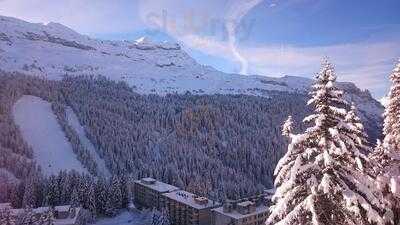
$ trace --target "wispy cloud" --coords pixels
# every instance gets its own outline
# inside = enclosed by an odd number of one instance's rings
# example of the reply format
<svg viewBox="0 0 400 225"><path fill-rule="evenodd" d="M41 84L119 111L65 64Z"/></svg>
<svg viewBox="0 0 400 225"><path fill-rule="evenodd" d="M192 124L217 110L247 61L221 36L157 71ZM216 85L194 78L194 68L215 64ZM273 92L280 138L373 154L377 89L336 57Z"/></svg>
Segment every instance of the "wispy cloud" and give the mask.
<svg viewBox="0 0 400 225"><path fill-rule="evenodd" d="M225 17L226 23L225 21L225 26L227 30L228 36L228 40L229 46L234 57L240 62L241 66L240 74L248 75L248 68L249 64L247 59L241 55L237 48L237 40L236 33L240 24L242 20L249 12L251 10L262 2L264 0L248 0L244 1L234 1Z"/></svg>
<svg viewBox="0 0 400 225"><path fill-rule="evenodd" d="M362 88L371 90L378 97L383 96L387 90L389 85L388 77L397 59L400 55L400 43L392 41L383 41L381 42L365 42L324 46L303 47L287 46L275 46L238 47L238 51L248 60L251 74L255 74L272 76L295 75L311 77L319 70L321 59L327 55L336 66L337 71L340 80L353 82ZM202 51L207 54L212 55L232 61L237 60L231 53L229 42L220 41L207 37L202 37L195 35L187 35L181 37L181 41L188 47Z"/></svg>
<svg viewBox="0 0 400 225"><path fill-rule="evenodd" d="M318 71L321 58L328 55L336 65L340 80L352 81L361 87L371 89L376 97L383 96L388 88L389 82L387 77L391 70L395 61L400 55L400 42L391 36L391 32L397 32L398 24L387 25L383 24L371 25L365 29L372 29L368 41L359 41L349 40L349 44L314 45L306 47L302 47L291 45L272 45L256 43L237 43L235 39L239 32L244 32L243 36L253 35L251 23L246 23L246 14L257 5L268 10L275 10L282 13L294 4L302 5L307 4L307 8L317 12L323 5L322 1L312 0L220 0L188 1L174 0L120 0L117 5L114 1L104 0L67 0L63 1L43 0L0 0L0 14L16 17L34 22L59 22L72 28L82 33L90 34L111 33L124 33L142 29L154 28L166 33L180 42L187 48L197 50L202 53L224 59L229 62L234 62L242 65L242 71L227 71L273 76L290 75L311 76ZM239 23L242 29L236 30ZM268 26L267 20L264 26Z"/></svg>

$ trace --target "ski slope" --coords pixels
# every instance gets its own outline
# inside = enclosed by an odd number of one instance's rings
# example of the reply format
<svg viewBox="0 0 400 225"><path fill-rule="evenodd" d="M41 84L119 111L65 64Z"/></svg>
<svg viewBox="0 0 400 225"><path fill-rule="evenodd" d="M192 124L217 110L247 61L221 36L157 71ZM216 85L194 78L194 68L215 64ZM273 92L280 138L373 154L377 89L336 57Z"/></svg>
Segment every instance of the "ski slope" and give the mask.
<svg viewBox="0 0 400 225"><path fill-rule="evenodd" d="M80 123L78 118L71 108L69 106L66 111L66 115L68 124L70 127L74 129L78 136L81 143L89 152L91 156L95 161L97 165L98 173L106 177L110 177L111 175L105 164L105 162L99 155L94 146L91 142L87 137L84 130L83 126Z"/></svg>
<svg viewBox="0 0 400 225"><path fill-rule="evenodd" d="M51 104L38 97L28 95L24 95L13 105L13 115L15 123L19 128L24 139L32 148L34 152L34 160L41 166L43 174L48 175L56 174L60 171L65 170L74 170L87 173L87 171L77 159L72 149L71 145L68 141L51 108Z"/></svg>

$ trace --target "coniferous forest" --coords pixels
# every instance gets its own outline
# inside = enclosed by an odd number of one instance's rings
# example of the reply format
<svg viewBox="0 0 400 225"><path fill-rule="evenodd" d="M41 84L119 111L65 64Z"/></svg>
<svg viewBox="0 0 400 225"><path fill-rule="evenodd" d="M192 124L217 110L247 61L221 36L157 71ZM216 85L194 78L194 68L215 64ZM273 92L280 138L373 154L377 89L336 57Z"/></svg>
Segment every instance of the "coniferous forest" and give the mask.
<svg viewBox="0 0 400 225"><path fill-rule="evenodd" d="M101 77L67 77L62 81L51 81L18 74L6 74L2 76L2 100L5 104L2 113L2 131L7 138L2 139L2 151L8 154L3 154L2 166L24 180L34 172L40 180L40 169L34 165L32 151L23 140L12 118L11 109L15 101L23 95L32 95L40 97L52 103L52 107L79 160L96 177L96 164L81 144L72 130L65 121L65 107L71 107L84 125L86 134L93 143L113 175L135 179L146 176L151 176L197 193L212 196L219 199L236 198L262 191L265 187L272 187L272 172L277 161L282 155L287 141L280 136L280 123L290 113L297 120L308 111L308 107L299 107L298 101L305 102L306 96L275 92L271 92L271 98L247 96L227 96L223 95L199 96L188 93L184 95L170 95L162 97L154 95L141 95L134 93L125 83L117 83ZM35 205L45 204L46 196L36 198ZM69 202L69 196L64 200L59 200L57 204ZM15 200L17 206L22 206L22 199ZM46 182L39 181L33 182L40 186ZM49 189L46 187L35 187L34 189ZM1 198L9 198L13 195L8 195ZM59 174L61 178L67 174ZM19 191L24 192L22 186Z"/></svg>
<svg viewBox="0 0 400 225"><path fill-rule="evenodd" d="M0 114L0 130L3 137L0 141L0 166L15 174L18 181L1 183L0 201L12 203L14 207L33 207L64 204L81 205L95 214L112 216L129 203L128 184L138 178L150 176L192 192L222 201L227 198L235 199L257 193L274 186L274 175L278 186L269 221L273 225L276 221L299 222L291 216L293 212L301 214L300 225L308 218L321 221L319 210L326 211L336 209L339 217L331 218L344 224L349 220L374 224L383 221L388 217L380 207L385 205L384 196L392 196L370 188L378 174L386 174L378 162L383 159L390 165L391 159L386 153L387 146L379 145L376 151L372 151L371 140L378 138L379 132L367 133L363 123L371 130L379 131L378 122L362 121L355 106L347 103L342 97L342 93L333 85L336 77L330 74L333 69L329 67L322 71L311 94L312 100L307 103L308 95L270 91L267 98L242 95L193 95L189 93L182 95L172 94L164 96L136 94L126 83L112 81L103 77L83 76L74 77L66 76L61 81L53 81L15 73L3 73L0 77L0 99L2 103ZM66 171L47 177L43 176L40 168L34 161L33 152L23 139L13 120L11 111L14 103L23 95L37 96L51 102L53 111L57 118L78 159L91 174L80 174L74 171ZM112 177L103 177L98 174L96 163L82 144L74 131L66 121L66 108L70 108L76 113L88 136L111 173ZM357 215L348 214L347 209L338 207L348 198L349 191L327 194L344 184L350 189L364 188L353 192L356 199L363 199L349 204L364 205ZM329 152L322 153L317 149L327 147L337 154L338 146L349 152L333 156ZM282 207L288 201L296 204L304 200L303 209L295 205ZM311 199L306 194L309 190L314 194L322 192ZM373 211L376 221L364 216ZM282 124L289 115L283 130L281 135ZM331 220L323 217L324 224ZM307 164L311 158L315 165ZM386 121L385 132L389 129ZM304 131L304 135L294 135ZM368 154L375 159L370 161ZM306 128L314 123L314 127ZM311 201L316 201L313 207ZM372 205L366 207L366 202Z"/></svg>

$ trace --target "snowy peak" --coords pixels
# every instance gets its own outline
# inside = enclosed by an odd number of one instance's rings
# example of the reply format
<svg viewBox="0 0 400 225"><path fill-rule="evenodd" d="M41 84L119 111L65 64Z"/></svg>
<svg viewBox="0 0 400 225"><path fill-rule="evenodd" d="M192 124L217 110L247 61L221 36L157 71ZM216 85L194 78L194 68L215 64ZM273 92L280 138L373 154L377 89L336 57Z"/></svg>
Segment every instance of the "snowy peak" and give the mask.
<svg viewBox="0 0 400 225"><path fill-rule="evenodd" d="M243 76L235 74L228 74L220 72L208 66L200 65L185 52L178 43L166 42L156 43L146 36L133 41L116 41L96 40L80 34L65 26L57 23L40 24L30 23L13 18L5 17L0 17L0 67L6 71L17 71L34 75L38 75L53 79L59 79L65 74L86 74L103 75L115 80L123 80L135 88L137 92L146 94L150 93L159 94L191 92L195 94L235 94L266 95L266 91L276 90L274 91L304 92L312 81L308 79L292 77L276 78L271 78L259 76Z"/></svg>
<svg viewBox="0 0 400 225"><path fill-rule="evenodd" d="M150 38L144 36L140 38L136 40L135 39L135 44L153 44L151 40L150 39Z"/></svg>
<svg viewBox="0 0 400 225"><path fill-rule="evenodd" d="M179 44L175 43L165 42L167 41L160 43L154 43L150 38L146 37L142 37L134 41L134 43L133 47L140 50L153 50L157 49L170 50L180 50L181 48Z"/></svg>
<svg viewBox="0 0 400 225"><path fill-rule="evenodd" d="M25 38L27 34L32 33L39 35L46 34L50 34L53 36L61 37L65 38L69 40L77 40L88 39L88 38L61 24L51 22L47 24L37 23L30 23L25 21L10 17L0 16L0 32L8 35L13 38Z"/></svg>
<svg viewBox="0 0 400 225"><path fill-rule="evenodd" d="M8 17L0 17L0 66L7 71L19 71L25 73L44 76L51 79L59 79L64 73L75 74L100 74L116 80L124 80L137 87L139 92L150 93L159 91L151 83L157 82L159 76L177 76L193 74L192 70L198 71L203 68L184 52L177 43L154 43L147 38L143 38L134 42L124 41L109 41L92 39L76 32L58 23L36 24ZM167 80L161 80L164 84Z"/></svg>

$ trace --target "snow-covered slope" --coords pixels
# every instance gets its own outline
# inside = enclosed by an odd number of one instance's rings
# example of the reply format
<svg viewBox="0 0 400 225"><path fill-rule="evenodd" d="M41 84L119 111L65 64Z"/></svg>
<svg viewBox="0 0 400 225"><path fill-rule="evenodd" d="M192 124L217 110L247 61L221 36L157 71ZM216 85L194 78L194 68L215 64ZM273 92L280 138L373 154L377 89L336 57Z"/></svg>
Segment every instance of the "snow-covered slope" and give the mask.
<svg viewBox="0 0 400 225"><path fill-rule="evenodd" d="M34 158L38 164L41 166L43 173L47 175L56 174L60 171L73 169L79 172L88 172L77 159L72 149L72 147L66 138L51 108L51 104L43 99L33 96L25 95L16 102L13 108L13 114L15 123L19 126L22 135L24 139L32 148L34 152Z"/></svg>
<svg viewBox="0 0 400 225"><path fill-rule="evenodd" d="M263 76L245 76L234 74L227 74L216 70L208 66L200 65L183 50L179 44L171 43L155 43L145 37L135 41L109 41L97 40L80 34L60 24L55 23L43 24L34 24L13 18L0 16L0 69L7 71L18 71L29 74L42 76L52 79L59 79L65 74L85 74L102 75L115 80L123 80L135 88L137 92L146 94L151 93L159 94L174 93L184 93L188 91L195 94L244 94L265 96L269 90L305 93L313 81L309 79L289 76L280 78L271 78ZM347 98L368 104L363 108L378 118L382 112L382 107L367 93L361 92L355 85L345 83L344 86L347 92L352 94Z"/></svg>
<svg viewBox="0 0 400 225"><path fill-rule="evenodd" d="M146 223L146 219L148 220L146 217L146 213L124 211L115 217L111 218L102 218L97 221L94 225L145 225Z"/></svg>
<svg viewBox="0 0 400 225"><path fill-rule="evenodd" d="M106 177L110 177L111 175L105 164L105 162L99 155L94 146L91 142L87 137L85 133L84 129L80 123L78 118L71 108L68 107L66 111L67 120L68 124L78 134L79 139L82 144L89 152L92 158L93 158L97 165L98 172L102 175Z"/></svg>
<svg viewBox="0 0 400 225"><path fill-rule="evenodd" d="M136 87L138 93L155 93L162 94L174 92L182 93L188 91L195 93L238 93L262 95L264 90L279 90L286 91L298 88L297 82L292 82L293 86L287 86L278 79L255 76L251 77L232 74L225 74L207 66L200 65L186 53L182 50L180 45L173 43L154 43L146 37L135 41L105 41L93 39L78 33L60 24L50 23L46 25L29 23L14 18L0 17L0 69L8 71L18 71L30 74L39 75L58 80L63 74L100 74L116 80L123 80Z"/></svg>

